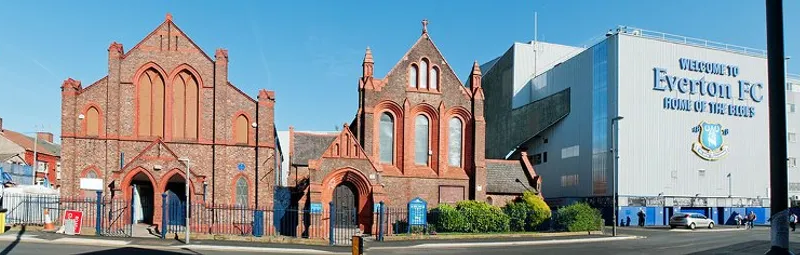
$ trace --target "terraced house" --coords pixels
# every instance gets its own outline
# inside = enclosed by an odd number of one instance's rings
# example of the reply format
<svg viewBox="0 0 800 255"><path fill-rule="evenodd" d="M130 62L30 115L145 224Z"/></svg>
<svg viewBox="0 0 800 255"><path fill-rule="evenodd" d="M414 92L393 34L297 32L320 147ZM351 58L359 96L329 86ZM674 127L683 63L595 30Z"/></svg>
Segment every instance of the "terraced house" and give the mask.
<svg viewBox="0 0 800 255"><path fill-rule="evenodd" d="M104 180L104 196L134 198L144 211L142 220L146 223L160 222L161 214L162 193L167 193L173 198L184 200L185 192L189 192L191 201L217 204L264 207L271 203L280 155L274 124L275 92L261 89L255 99L239 89L228 80L228 51L223 49L217 49L212 59L179 28L168 14L165 20L141 41L126 52L120 43L113 42L108 49L108 74L87 86L71 78L64 81L62 87L63 194L82 194L79 184L80 178L98 178ZM184 173L188 163L190 171L189 190L185 189L186 178Z"/></svg>

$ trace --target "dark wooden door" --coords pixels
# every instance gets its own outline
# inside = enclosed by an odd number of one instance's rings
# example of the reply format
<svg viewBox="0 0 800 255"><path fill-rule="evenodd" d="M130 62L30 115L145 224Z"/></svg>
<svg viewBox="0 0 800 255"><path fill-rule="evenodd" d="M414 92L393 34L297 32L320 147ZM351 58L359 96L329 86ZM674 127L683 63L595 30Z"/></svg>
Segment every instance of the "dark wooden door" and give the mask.
<svg viewBox="0 0 800 255"><path fill-rule="evenodd" d="M341 184L335 188L333 201L334 203L336 217L336 221L337 225L342 226L349 226L356 225L356 208L357 199L355 191L350 185L345 184Z"/></svg>

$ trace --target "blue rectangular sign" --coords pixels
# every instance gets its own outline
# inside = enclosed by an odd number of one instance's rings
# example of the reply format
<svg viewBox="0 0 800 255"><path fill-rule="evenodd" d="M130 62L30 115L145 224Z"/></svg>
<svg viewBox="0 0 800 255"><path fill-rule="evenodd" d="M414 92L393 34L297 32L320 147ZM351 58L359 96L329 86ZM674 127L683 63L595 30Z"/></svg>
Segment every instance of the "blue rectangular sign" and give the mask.
<svg viewBox="0 0 800 255"><path fill-rule="evenodd" d="M311 205L310 210L312 214L321 214L323 210L323 206L322 203L311 203Z"/></svg>
<svg viewBox="0 0 800 255"><path fill-rule="evenodd" d="M427 225L427 202L418 197L408 202L408 213L409 225Z"/></svg>

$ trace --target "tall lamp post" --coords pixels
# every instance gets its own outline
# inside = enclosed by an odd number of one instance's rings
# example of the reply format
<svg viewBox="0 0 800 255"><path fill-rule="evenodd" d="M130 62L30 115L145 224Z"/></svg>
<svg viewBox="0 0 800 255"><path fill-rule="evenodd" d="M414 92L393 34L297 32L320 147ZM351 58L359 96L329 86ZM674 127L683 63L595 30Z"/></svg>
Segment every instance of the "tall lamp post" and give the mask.
<svg viewBox="0 0 800 255"><path fill-rule="evenodd" d="M784 48L783 0L766 0L766 20L768 87L767 96L769 100L768 104L769 138L770 153L769 157L770 167L770 202L772 218L771 225L771 249L765 254L792 254L789 250L789 233L787 223L788 211L787 154L787 120L785 108L786 104L786 79L785 66L786 60Z"/></svg>
<svg viewBox="0 0 800 255"><path fill-rule="evenodd" d="M180 158L179 161L184 161L186 166L185 171L185 175L186 177L185 182L186 206L186 217L185 221L186 226L185 237L185 243L189 245L190 235L190 223L189 219L190 207L190 186L189 184L191 176L190 173L190 159L186 158Z"/></svg>
<svg viewBox="0 0 800 255"><path fill-rule="evenodd" d="M613 219L614 223L612 225L612 236L616 236L617 232L618 208L617 210L618 199L617 188L618 184L617 177L617 165L618 155L616 135L618 126L617 123L624 118L622 116L618 116L611 119L612 133L612 143L611 150L613 154L613 158L612 162L613 166L613 197L612 201L613 205Z"/></svg>

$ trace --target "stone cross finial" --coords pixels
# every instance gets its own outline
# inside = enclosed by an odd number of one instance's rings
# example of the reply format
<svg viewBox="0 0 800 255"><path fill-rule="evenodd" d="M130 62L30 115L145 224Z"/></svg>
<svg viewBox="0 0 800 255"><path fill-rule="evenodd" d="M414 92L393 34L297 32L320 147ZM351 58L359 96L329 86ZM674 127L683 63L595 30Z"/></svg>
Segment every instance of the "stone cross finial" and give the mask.
<svg viewBox="0 0 800 255"><path fill-rule="evenodd" d="M423 29L422 30L422 34L427 34L427 29L428 21L427 19L423 19L422 22Z"/></svg>

